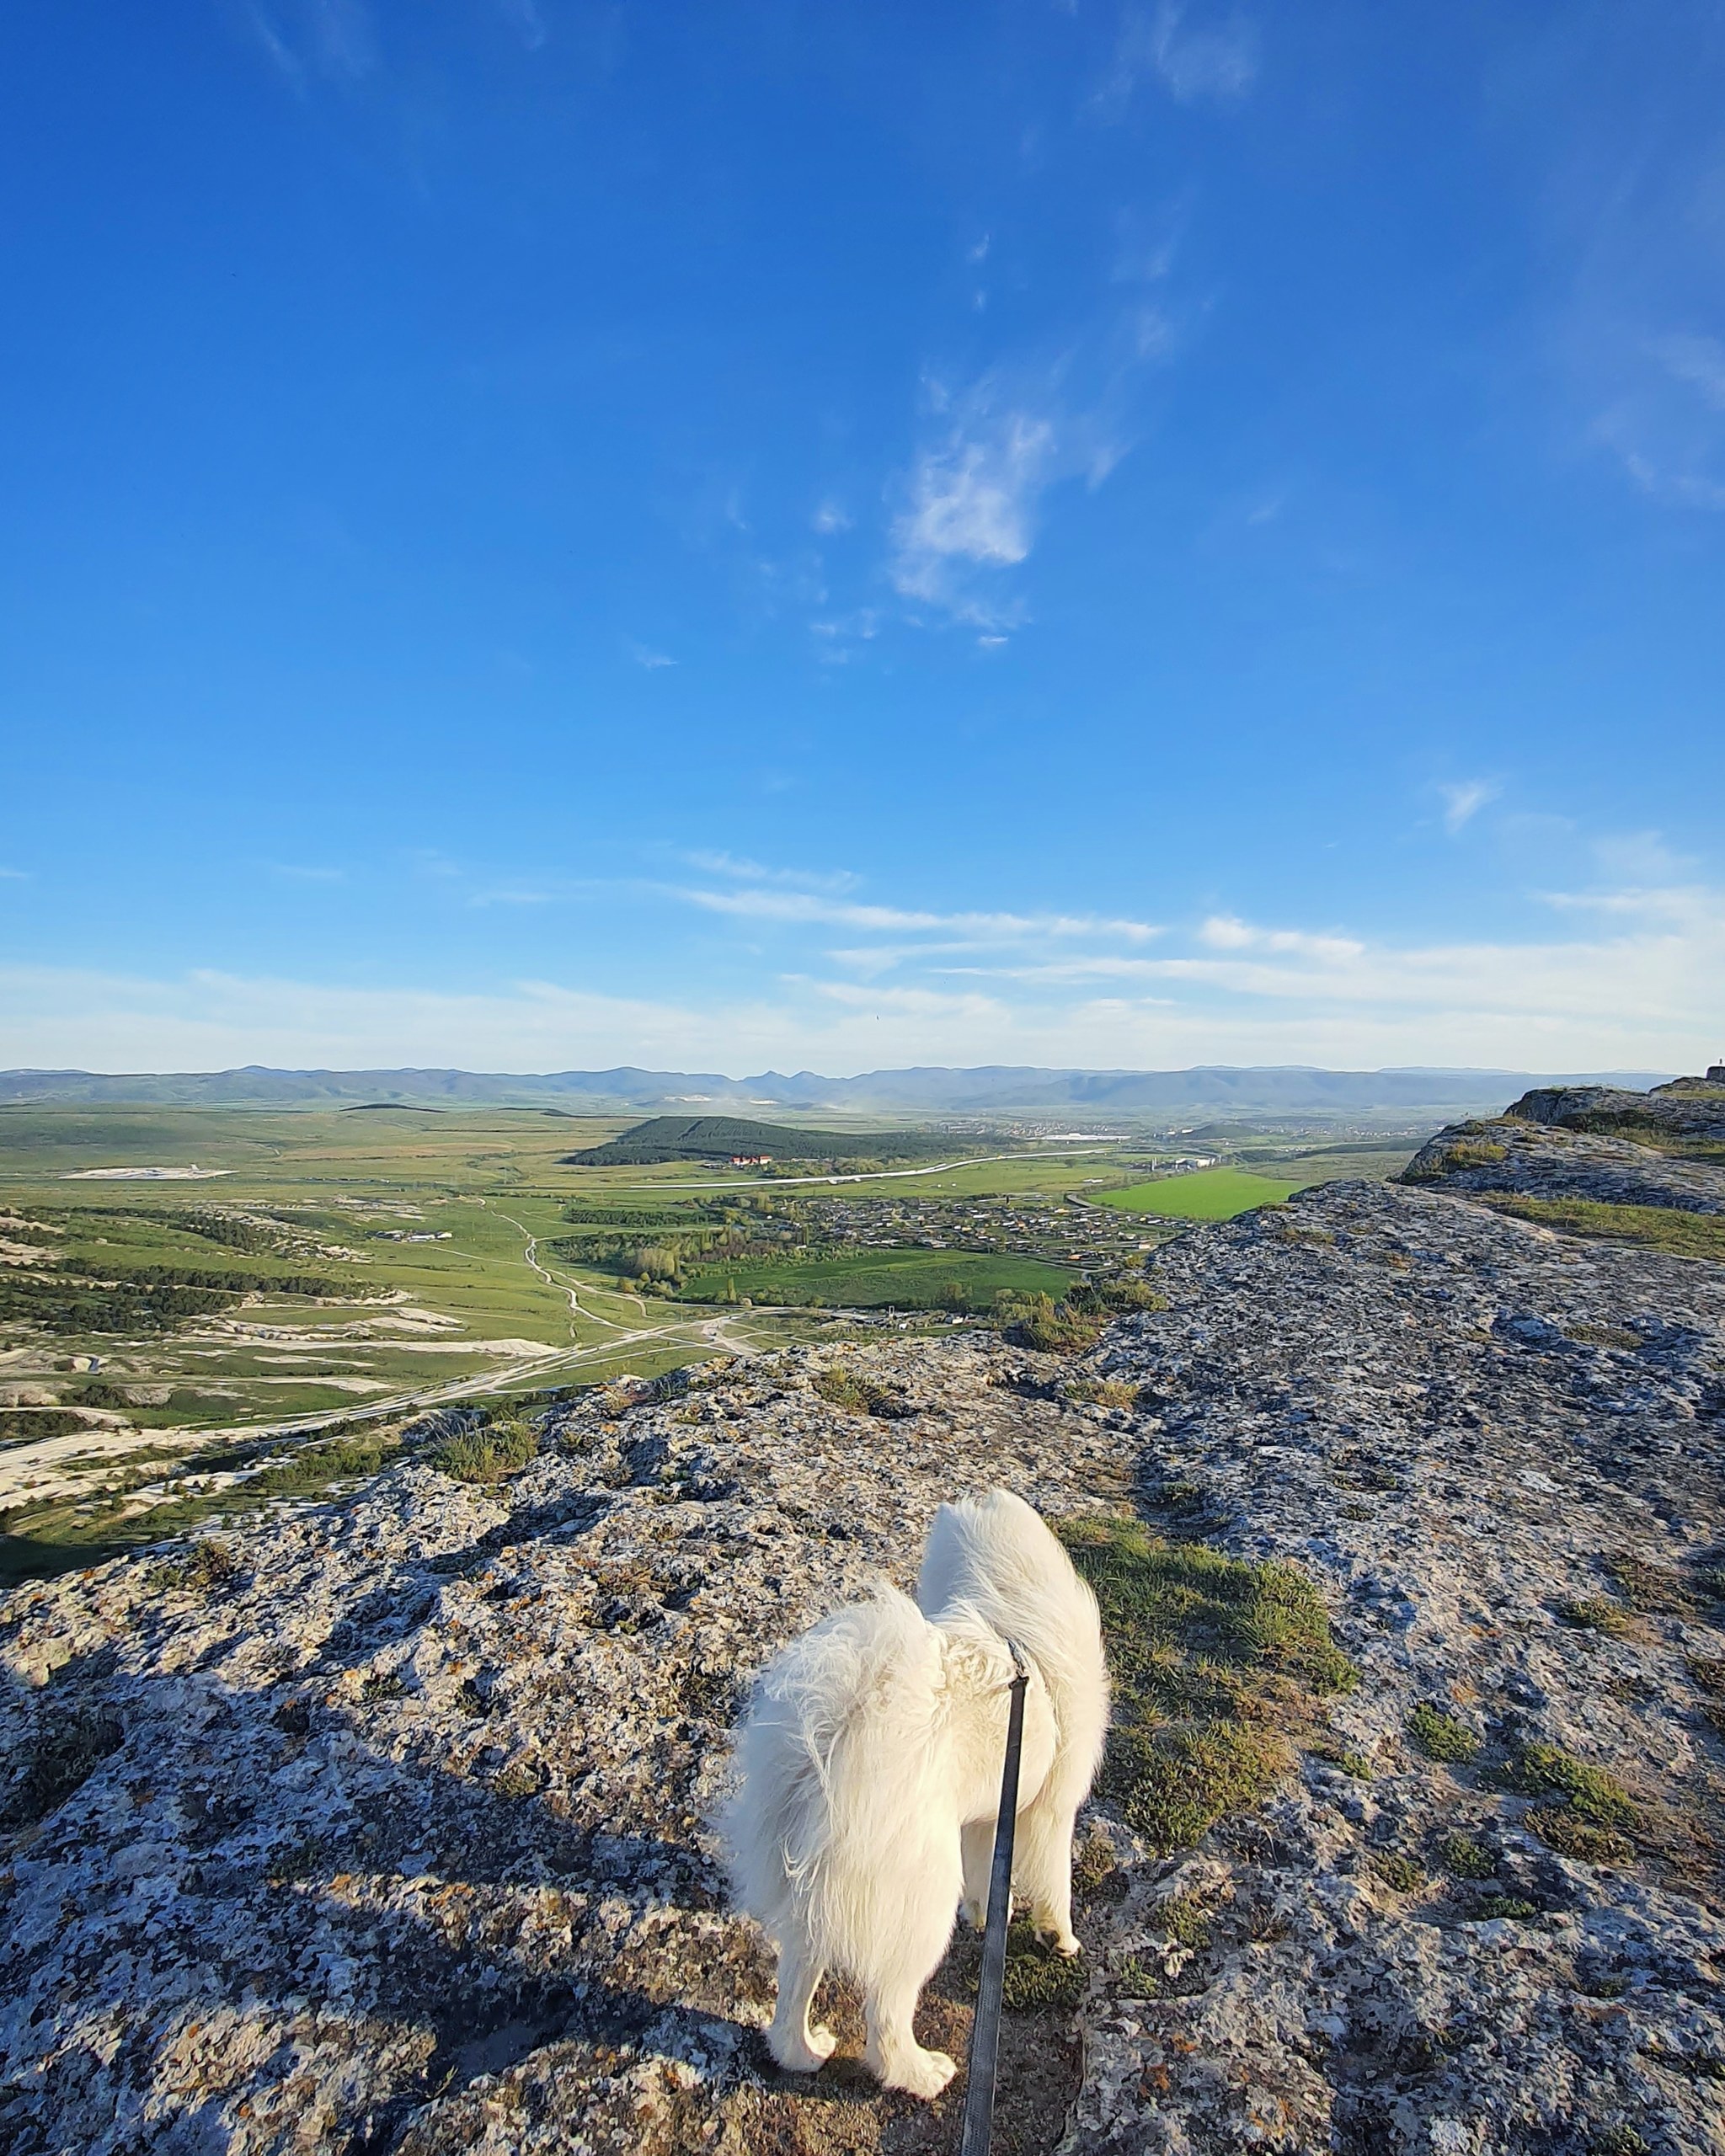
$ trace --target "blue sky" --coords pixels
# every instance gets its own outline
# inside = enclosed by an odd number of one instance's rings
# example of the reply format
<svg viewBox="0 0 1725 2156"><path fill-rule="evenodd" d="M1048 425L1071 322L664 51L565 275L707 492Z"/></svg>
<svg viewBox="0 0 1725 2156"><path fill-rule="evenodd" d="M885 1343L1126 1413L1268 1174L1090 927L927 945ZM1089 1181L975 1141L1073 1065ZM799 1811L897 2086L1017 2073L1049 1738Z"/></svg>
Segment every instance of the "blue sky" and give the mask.
<svg viewBox="0 0 1725 2156"><path fill-rule="evenodd" d="M13 8L1 29L0 606L0 1064L131 1069L288 1064L857 1070L908 1061L1174 1066L1197 1061L1686 1067L1724 1049L1725 9L1709 4L1200 4L1200 0L582 5L573 0L190 0L169 9Z"/></svg>

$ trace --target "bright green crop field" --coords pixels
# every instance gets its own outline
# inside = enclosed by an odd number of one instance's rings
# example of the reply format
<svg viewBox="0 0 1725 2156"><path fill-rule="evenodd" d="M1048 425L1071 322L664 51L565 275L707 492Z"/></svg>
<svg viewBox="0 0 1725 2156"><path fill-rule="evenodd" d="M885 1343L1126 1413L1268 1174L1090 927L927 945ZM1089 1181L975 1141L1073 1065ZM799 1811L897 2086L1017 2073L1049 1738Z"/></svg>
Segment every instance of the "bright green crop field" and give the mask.
<svg viewBox="0 0 1725 2156"><path fill-rule="evenodd" d="M1257 1206L1284 1202L1298 1185L1224 1166L1168 1177L1126 1188L1099 1193L1095 1201L1122 1211L1198 1220L1224 1220Z"/></svg>

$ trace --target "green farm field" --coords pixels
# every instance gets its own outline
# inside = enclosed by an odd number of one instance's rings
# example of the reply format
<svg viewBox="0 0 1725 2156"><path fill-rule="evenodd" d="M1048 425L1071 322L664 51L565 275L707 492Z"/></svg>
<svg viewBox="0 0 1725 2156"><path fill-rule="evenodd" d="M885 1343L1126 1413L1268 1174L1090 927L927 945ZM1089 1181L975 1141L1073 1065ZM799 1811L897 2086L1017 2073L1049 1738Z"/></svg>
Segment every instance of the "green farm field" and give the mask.
<svg viewBox="0 0 1725 2156"><path fill-rule="evenodd" d="M914 1250L862 1250L820 1261L704 1265L686 1275L683 1294L689 1299L718 1303L734 1296L780 1305L823 1305L869 1309L886 1305L904 1309L941 1307L943 1294L955 1284L971 1309L985 1309L997 1293L1046 1293L1058 1299L1071 1287L1076 1274L1067 1268L1026 1257Z"/></svg>
<svg viewBox="0 0 1725 2156"><path fill-rule="evenodd" d="M1284 1202L1298 1185L1231 1168L1215 1168L1170 1177L1099 1194L1097 1202L1124 1212L1204 1221L1227 1219L1259 1205Z"/></svg>

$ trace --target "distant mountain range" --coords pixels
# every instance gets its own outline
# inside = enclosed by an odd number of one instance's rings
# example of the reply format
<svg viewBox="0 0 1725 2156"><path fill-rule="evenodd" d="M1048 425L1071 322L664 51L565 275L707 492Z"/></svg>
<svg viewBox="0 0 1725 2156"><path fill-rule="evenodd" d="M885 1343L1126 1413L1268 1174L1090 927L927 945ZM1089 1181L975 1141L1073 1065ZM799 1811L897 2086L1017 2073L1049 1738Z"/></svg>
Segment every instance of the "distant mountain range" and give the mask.
<svg viewBox="0 0 1725 2156"><path fill-rule="evenodd" d="M1671 1074L1636 1071L1547 1074L1434 1067L1344 1072L1300 1066L1201 1066L1174 1071L1056 1070L1014 1066L893 1069L846 1078L769 1072L737 1081L717 1074L654 1071L635 1068L520 1075L448 1070L283 1070L249 1066L217 1073L121 1075L35 1070L0 1071L0 1103L195 1105L270 1107L393 1104L555 1107L586 1113L644 1107L761 1107L816 1112L962 1116L1078 1110L1088 1114L1271 1113L1498 1109L1533 1086L1599 1083L1642 1091Z"/></svg>

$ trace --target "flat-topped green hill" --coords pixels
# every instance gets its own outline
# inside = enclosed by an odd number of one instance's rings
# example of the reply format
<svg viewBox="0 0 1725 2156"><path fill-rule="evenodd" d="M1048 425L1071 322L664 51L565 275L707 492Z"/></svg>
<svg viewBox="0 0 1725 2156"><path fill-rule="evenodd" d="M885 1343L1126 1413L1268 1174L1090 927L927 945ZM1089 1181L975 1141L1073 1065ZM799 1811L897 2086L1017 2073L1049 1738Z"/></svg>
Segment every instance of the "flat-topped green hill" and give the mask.
<svg viewBox="0 0 1725 2156"><path fill-rule="evenodd" d="M592 1166L642 1165L682 1161L720 1162L737 1157L820 1162L863 1158L898 1161L938 1158L980 1150L999 1150L1001 1140L924 1131L819 1131L729 1116L655 1116L605 1144L566 1156L571 1163Z"/></svg>

